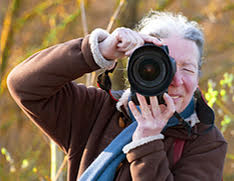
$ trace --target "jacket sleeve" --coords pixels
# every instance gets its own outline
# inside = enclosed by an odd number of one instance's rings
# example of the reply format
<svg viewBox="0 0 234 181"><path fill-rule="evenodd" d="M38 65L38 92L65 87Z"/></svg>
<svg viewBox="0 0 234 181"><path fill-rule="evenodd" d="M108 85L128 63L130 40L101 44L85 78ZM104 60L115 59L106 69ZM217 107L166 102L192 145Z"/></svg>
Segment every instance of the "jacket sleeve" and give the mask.
<svg viewBox="0 0 234 181"><path fill-rule="evenodd" d="M82 85L78 85L72 81L80 77L86 73L91 72L100 68L95 62L90 49L89 40L89 35L83 39L76 39L60 44L51 47L41 51L33 55L21 63L10 72L7 82L9 90L12 96L21 109L26 113L28 117L34 121L44 132L60 145L61 148L67 153L70 146L74 127L76 128L76 132L80 132L79 136L76 141L80 141L85 142L88 136L88 131L91 127L96 115L102 104L105 98L104 91L94 88L87 88ZM82 142L77 150L78 151L82 148Z"/></svg>
<svg viewBox="0 0 234 181"><path fill-rule="evenodd" d="M164 145L162 140L157 140L138 147L134 149L127 153L127 159L130 164L130 168L131 176L133 181L144 181L142 180L153 181L157 180L164 181L188 181L186 180L194 181L207 180L218 181L222 181L222 175L225 156L227 149L227 144L219 131L215 127L210 133L206 135L200 136L194 141L187 141L185 146L183 152L182 156L178 162L173 166L169 165L172 161L168 159L168 155L166 153L164 149Z"/></svg>

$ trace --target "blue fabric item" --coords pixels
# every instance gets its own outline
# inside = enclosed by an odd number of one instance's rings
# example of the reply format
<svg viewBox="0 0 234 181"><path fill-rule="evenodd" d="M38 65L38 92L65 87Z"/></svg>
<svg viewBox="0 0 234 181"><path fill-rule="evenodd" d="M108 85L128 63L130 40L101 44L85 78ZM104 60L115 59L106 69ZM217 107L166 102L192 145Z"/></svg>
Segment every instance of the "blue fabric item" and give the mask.
<svg viewBox="0 0 234 181"><path fill-rule="evenodd" d="M180 112L180 116L184 119L188 118L191 114L192 115L195 109L194 102L194 100L193 97L189 104L181 114ZM179 121L176 117L172 116L169 120L167 124L164 128L162 132L164 131L169 127L176 126L179 122Z"/></svg>
<svg viewBox="0 0 234 181"><path fill-rule="evenodd" d="M133 123L126 128L116 137L92 163L85 171L78 180L79 181L113 181L115 176L116 170L120 162L124 160L126 156L125 155L122 151L122 149L124 146L132 141L132 135L137 127L137 123L134 117L131 112L130 110L130 116L132 119ZM190 103L186 108L180 115L184 119L190 116L194 111L194 103L193 98ZM170 118L167 124L164 129L168 128L169 127L174 126L179 123L178 119L173 116L174 117ZM138 108L139 112L140 110L139 105Z"/></svg>
<svg viewBox="0 0 234 181"><path fill-rule="evenodd" d="M80 178L79 181L112 181L114 178L116 169L120 163L121 161L125 159L125 155L122 151L122 148L132 140L132 135L137 126L137 122L133 122L133 123L123 130L105 149L94 161L85 171Z"/></svg>

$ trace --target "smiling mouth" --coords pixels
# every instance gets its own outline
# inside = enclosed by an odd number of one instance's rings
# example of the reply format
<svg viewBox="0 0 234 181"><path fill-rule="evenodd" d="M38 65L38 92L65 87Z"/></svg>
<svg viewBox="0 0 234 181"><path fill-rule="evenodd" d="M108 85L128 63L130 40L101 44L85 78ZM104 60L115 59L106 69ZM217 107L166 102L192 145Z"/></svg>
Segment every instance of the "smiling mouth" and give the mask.
<svg viewBox="0 0 234 181"><path fill-rule="evenodd" d="M175 99L181 97L179 96L171 96L171 98Z"/></svg>

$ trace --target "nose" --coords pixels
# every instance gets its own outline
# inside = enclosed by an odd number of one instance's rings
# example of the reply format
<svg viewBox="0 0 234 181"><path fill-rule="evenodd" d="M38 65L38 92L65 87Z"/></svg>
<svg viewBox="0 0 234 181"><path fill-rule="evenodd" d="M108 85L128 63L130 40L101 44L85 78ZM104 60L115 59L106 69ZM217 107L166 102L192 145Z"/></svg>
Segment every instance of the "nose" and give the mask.
<svg viewBox="0 0 234 181"><path fill-rule="evenodd" d="M181 73L178 71L176 71L176 72L171 83L171 85L176 87L177 85L177 87L183 84L183 81Z"/></svg>

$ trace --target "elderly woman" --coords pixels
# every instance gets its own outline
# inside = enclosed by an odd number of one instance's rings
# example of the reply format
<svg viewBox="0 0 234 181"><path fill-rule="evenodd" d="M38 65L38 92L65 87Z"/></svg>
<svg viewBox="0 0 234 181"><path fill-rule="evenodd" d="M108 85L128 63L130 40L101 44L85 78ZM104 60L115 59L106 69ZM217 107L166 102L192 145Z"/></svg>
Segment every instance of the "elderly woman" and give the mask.
<svg viewBox="0 0 234 181"><path fill-rule="evenodd" d="M181 15L174 15L170 13L160 13L152 11L139 24L137 32L126 28L118 28L110 34L101 29L96 29L87 37L76 39L50 47L33 55L16 67L10 74L8 78L8 86L12 96L20 107L27 115L40 129L57 143L68 156L68 181L82 180L95 180L148 181L152 180L169 181L175 180L182 181L193 181L197 180L216 181L222 180L222 173L227 146L226 142L221 134L214 124L214 113L205 103L198 88L199 76L202 60L204 38L202 31L195 22L190 22ZM137 98L139 102L139 106L129 99L130 91L128 90L123 93L120 99L116 101L116 94L111 95L106 91L93 87L86 87L81 84L77 84L71 81L98 69L108 69L114 66L116 59L131 55L136 49L146 43L151 43L157 46L167 45L169 49L169 55L176 61L176 71L167 92L163 94L164 104L159 104L156 96L151 96L148 104L144 96L137 93ZM174 117L176 111L180 116Z"/></svg>

